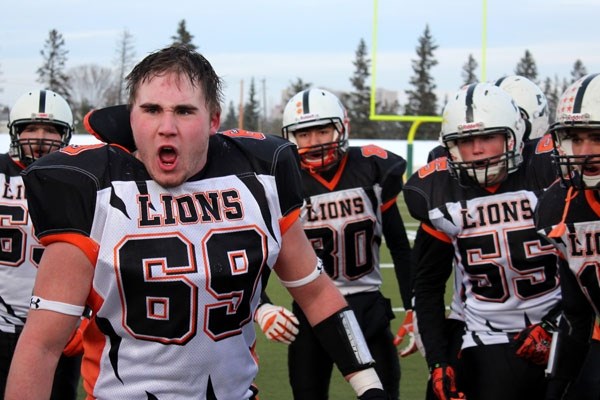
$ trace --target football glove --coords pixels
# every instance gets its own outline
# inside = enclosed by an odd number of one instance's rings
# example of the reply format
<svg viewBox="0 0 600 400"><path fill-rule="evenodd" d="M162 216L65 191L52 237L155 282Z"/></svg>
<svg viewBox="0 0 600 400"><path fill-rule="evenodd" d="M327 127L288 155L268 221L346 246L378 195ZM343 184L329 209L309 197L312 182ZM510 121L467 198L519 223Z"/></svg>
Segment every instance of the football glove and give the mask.
<svg viewBox="0 0 600 400"><path fill-rule="evenodd" d="M289 344L294 341L298 331L298 325L299 323L296 317L292 312L281 306L276 306L269 303L264 303L257 308L254 316L254 320L258 324L265 335L269 340L282 343Z"/></svg>
<svg viewBox="0 0 600 400"><path fill-rule="evenodd" d="M380 389L373 388L368 390L360 396L357 398L360 400L388 400L388 396L386 394L384 390Z"/></svg>
<svg viewBox="0 0 600 400"><path fill-rule="evenodd" d="M414 331L413 316L413 310L407 310L405 318L398 330L394 339L394 345L399 346L403 342L404 338L408 335L408 341L407 345L402 348L398 349L398 354L402 357L408 356L414 353L418 350Z"/></svg>
<svg viewBox="0 0 600 400"><path fill-rule="evenodd" d="M547 365L551 348L552 334L551 332L552 328L547 322L541 322L541 323L530 325L514 336L517 355L537 365Z"/></svg>
<svg viewBox="0 0 600 400"><path fill-rule="evenodd" d="M433 391L439 400L451 400L466 399L464 393L458 391L456 387L455 376L455 372L451 366L444 364L436 364L431 370L431 378Z"/></svg>

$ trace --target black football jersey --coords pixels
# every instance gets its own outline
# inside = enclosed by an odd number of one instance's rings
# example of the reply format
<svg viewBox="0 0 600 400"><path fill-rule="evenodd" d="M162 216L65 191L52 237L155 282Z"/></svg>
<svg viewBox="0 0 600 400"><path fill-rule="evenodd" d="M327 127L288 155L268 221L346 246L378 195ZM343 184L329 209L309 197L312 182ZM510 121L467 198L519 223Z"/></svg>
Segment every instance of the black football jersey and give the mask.
<svg viewBox="0 0 600 400"><path fill-rule="evenodd" d="M551 144L549 136L527 144L523 152L523 161L520 168L514 172L494 190L489 191L477 185L462 187L451 175L445 158L438 158L416 172L408 181L405 187L405 199L411 215L429 227L429 233L453 245L456 276L462 280L458 286L463 288L463 315L467 329L462 348L483 344L508 343L508 333L519 331L532 323L536 323L559 301L560 295L556 251L549 242L537 234L534 224L534 211L539 196L555 179L550 156ZM435 269L437 254L429 254L428 266ZM421 324L427 317L419 315L419 328L422 332L428 328ZM440 260L440 269L447 264L447 260Z"/></svg>
<svg viewBox="0 0 600 400"><path fill-rule="evenodd" d="M306 198L301 214L304 229L318 256L322 259L325 269L344 295L361 292L378 290L382 282L379 264L379 250L382 239L382 212L390 201L394 204L402 188L406 163L404 159L375 145L359 147L350 147L336 169L328 172L327 177L302 170L302 180ZM403 227L399 227L402 233L406 235Z"/></svg>
<svg viewBox="0 0 600 400"><path fill-rule="evenodd" d="M231 131L210 137L207 163L203 170L178 187L164 188L151 180L143 164L123 148L107 145L69 147L43 158L26 170L24 176L32 218L42 244L64 239L80 247L94 262L95 273L88 301L94 313L94 321L83 336L86 355L82 369L85 382L97 398L146 400L150 398L171 399L212 398L236 400L252 397L251 387L257 372L256 360L252 351L255 341L253 314L257 306L265 277L277 261L284 228L297 216L302 200L298 157L291 144L283 139L253 132Z"/></svg>
<svg viewBox="0 0 600 400"><path fill-rule="evenodd" d="M550 237L550 233L562 220L566 200L569 195L564 187L558 181L542 195L536 211L536 226L540 233L548 238L556 246L567 261L569 269L579 285L579 289L585 296L594 309L596 313L600 318L600 202L597 196L597 191L589 190L581 191L573 190L574 197L570 200L564 221L566 230L556 237Z"/></svg>

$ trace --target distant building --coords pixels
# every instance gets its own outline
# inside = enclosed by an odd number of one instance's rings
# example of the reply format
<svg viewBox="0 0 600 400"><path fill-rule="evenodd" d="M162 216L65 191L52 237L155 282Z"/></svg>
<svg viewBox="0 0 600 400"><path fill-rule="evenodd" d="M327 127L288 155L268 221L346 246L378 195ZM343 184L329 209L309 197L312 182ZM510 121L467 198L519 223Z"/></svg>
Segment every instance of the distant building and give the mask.
<svg viewBox="0 0 600 400"><path fill-rule="evenodd" d="M398 91L394 91L381 88L377 88L375 94L375 99L376 103L383 105L387 103L389 105L393 104L395 102L399 101L398 95Z"/></svg>

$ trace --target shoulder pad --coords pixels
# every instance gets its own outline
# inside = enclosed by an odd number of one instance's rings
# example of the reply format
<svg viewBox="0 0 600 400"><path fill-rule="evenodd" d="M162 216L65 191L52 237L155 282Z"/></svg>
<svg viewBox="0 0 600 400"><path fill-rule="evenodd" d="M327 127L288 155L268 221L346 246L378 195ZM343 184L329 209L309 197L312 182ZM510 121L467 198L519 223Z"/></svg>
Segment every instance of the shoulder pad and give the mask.
<svg viewBox="0 0 600 400"><path fill-rule="evenodd" d="M418 176L418 178L423 179L437 171L444 171L448 169L447 157L443 156L435 159L419 169L414 175Z"/></svg>
<svg viewBox="0 0 600 400"><path fill-rule="evenodd" d="M136 150L130 123L130 113L127 105L119 105L92 110L84 117L84 126L86 130L101 141L110 144L116 144L121 146L132 152Z"/></svg>

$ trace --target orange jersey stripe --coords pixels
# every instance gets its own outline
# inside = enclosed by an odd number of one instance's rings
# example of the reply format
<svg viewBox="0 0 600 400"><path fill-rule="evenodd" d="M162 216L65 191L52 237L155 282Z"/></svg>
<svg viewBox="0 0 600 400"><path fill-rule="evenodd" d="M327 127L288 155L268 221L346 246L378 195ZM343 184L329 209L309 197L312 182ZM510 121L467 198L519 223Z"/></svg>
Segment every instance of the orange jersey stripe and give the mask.
<svg viewBox="0 0 600 400"><path fill-rule="evenodd" d="M99 244L87 236L75 233L65 233L61 234L55 234L43 237L39 241L45 246L55 242L64 242L72 244L82 250L93 266L95 266L97 261L99 250Z"/></svg>
<svg viewBox="0 0 600 400"><path fill-rule="evenodd" d="M394 198L382 204L381 207L380 206L382 212L384 212L396 203L397 199L397 197L394 197Z"/></svg>
<svg viewBox="0 0 600 400"><path fill-rule="evenodd" d="M300 215L300 208L297 208L280 219L279 224L282 235L284 235L289 228L293 225L299 217Z"/></svg>
<svg viewBox="0 0 600 400"><path fill-rule="evenodd" d="M439 231L428 225L424 223L421 223L421 227L422 227L424 231L433 236L439 240L449 243L452 243L451 239L444 233Z"/></svg>

